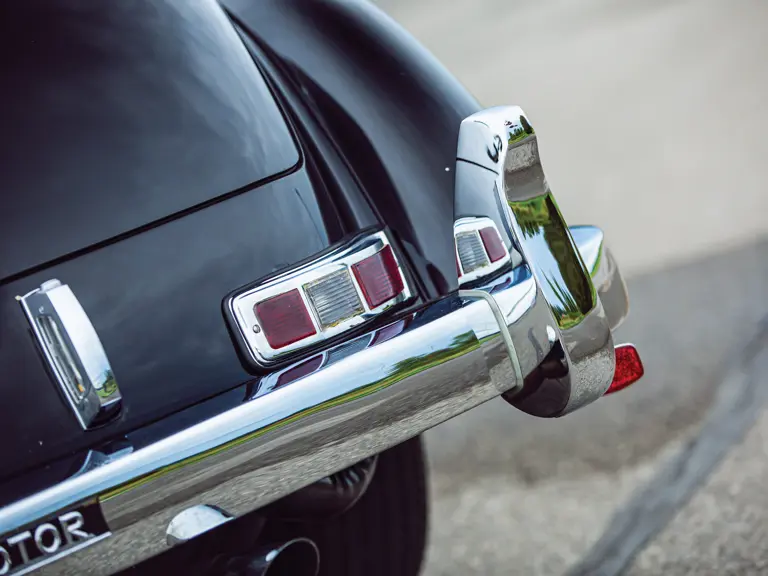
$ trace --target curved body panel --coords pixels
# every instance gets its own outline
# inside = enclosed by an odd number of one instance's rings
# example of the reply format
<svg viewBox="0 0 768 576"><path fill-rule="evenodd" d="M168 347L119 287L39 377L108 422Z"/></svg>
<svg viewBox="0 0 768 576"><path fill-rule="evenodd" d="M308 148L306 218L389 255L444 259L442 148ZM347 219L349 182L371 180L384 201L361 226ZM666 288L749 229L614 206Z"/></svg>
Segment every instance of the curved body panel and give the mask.
<svg viewBox="0 0 768 576"><path fill-rule="evenodd" d="M394 21L369 2L298 0L226 0L223 4L249 36L277 61L290 81L297 84L357 178L376 211L403 244L428 297L434 298L457 289L457 281L452 237L455 157L460 121L480 108L475 100L441 64Z"/></svg>
<svg viewBox="0 0 768 576"><path fill-rule="evenodd" d="M113 3L58 0L54 2L5 2L0 9L0 68L4 73L0 104L3 111L2 167L0 178L4 206L0 218L0 279L108 240L157 223L255 183L286 173L299 166L300 154L280 110L259 71L225 15L215 3L166 0Z"/></svg>

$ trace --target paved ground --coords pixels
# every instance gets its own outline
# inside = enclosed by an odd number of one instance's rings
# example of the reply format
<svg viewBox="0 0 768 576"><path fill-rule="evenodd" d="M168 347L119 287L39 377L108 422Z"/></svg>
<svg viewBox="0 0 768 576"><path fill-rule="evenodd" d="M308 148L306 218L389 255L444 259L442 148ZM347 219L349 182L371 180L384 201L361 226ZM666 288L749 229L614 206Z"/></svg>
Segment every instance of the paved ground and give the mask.
<svg viewBox="0 0 768 576"><path fill-rule="evenodd" d="M767 38L768 4L756 1L694 1L518 0L383 0L379 3L425 43L486 106L511 102L523 106L535 122L548 175L567 220L603 226L624 270L629 272L633 312L618 338L638 343L647 364L647 375L642 384L559 421L539 421L512 410L499 399L429 433L434 500L432 542L426 574L560 574L588 556L616 514L683 452L688 440L698 435L729 363L768 311L768 173ZM768 503L762 487L768 484L768 419L764 416L670 524L639 553L630 574L768 573Z"/></svg>
<svg viewBox="0 0 768 576"><path fill-rule="evenodd" d="M739 576L768 573L768 493L765 488L768 470L768 414L764 412L757 424L743 441L733 450L705 485L675 519L639 556L630 572L630 576L641 576L662 574L670 576L711 573ZM768 369L768 362L762 360L762 370Z"/></svg>
<svg viewBox="0 0 768 576"><path fill-rule="evenodd" d="M494 401L434 429L427 437L432 466L433 512L432 545L426 574L431 576L465 573L492 574L559 574L577 562L601 536L616 508L621 506L698 432L698 424L709 408L737 342L747 342L768 309L768 240L749 247L629 280L633 304L632 314L620 331L617 339L635 342L643 353L647 369L646 378L634 387L557 421L542 421L515 411L501 401Z"/></svg>

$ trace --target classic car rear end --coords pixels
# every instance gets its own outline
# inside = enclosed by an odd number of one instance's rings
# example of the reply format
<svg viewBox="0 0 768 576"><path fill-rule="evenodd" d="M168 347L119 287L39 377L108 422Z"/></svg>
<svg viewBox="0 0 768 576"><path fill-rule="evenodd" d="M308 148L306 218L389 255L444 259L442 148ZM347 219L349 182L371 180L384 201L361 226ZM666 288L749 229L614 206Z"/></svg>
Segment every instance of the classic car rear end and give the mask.
<svg viewBox="0 0 768 576"><path fill-rule="evenodd" d="M643 370L632 347L614 348L611 332L627 313L627 291L597 228L565 226L542 172L535 131L516 106L484 110L415 40L367 2L158 0L124 4L60 0L48 3L7 3L0 8L6 89L0 94L4 118L2 241L0 245L0 395L5 436L0 484L0 573L108 573L125 569L158 570L165 562L199 572L314 573L318 541L323 573L415 573L423 552L426 508L423 460L417 436L425 430L498 395L525 412L544 417L561 416L637 379Z"/></svg>

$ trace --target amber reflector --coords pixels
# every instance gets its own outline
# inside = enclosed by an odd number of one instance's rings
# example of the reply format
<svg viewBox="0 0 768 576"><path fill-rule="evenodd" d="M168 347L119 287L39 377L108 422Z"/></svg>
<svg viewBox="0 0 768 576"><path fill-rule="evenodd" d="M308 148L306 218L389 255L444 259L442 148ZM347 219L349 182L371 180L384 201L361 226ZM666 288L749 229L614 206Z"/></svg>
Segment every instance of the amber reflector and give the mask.
<svg viewBox="0 0 768 576"><path fill-rule="evenodd" d="M638 352L634 345L630 344L623 344L615 347L615 359L616 365L614 377L612 382L605 394L610 394L623 389L634 383L642 377L644 373L644 368Z"/></svg>
<svg viewBox="0 0 768 576"><path fill-rule="evenodd" d="M254 310L269 345L274 349L278 349L308 337L314 335L316 332L308 311L297 288L255 304Z"/></svg>

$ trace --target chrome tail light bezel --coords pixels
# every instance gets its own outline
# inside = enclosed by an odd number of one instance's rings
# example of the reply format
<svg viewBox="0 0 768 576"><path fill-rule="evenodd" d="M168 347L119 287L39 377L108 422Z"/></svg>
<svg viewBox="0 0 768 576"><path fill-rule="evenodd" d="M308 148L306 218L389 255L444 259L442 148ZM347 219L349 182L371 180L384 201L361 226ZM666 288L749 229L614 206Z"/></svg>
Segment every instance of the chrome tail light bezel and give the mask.
<svg viewBox="0 0 768 576"><path fill-rule="evenodd" d="M360 237L345 245L296 268L271 278L235 291L226 297L224 303L225 315L245 355L255 369L270 369L297 358L304 352L315 349L327 341L332 340L375 318L394 307L410 300L414 295L396 249L383 230ZM297 288L315 329L315 334L280 348L273 348L269 343L254 311L256 304ZM324 326L307 291L320 280L345 270L360 301L360 312L343 319L331 326ZM403 290L394 297L373 308L369 306L352 266L378 253L388 247L392 250Z"/></svg>

